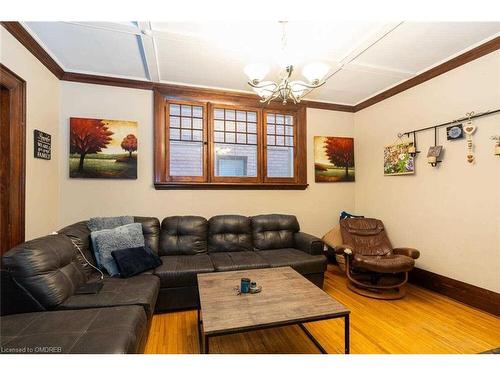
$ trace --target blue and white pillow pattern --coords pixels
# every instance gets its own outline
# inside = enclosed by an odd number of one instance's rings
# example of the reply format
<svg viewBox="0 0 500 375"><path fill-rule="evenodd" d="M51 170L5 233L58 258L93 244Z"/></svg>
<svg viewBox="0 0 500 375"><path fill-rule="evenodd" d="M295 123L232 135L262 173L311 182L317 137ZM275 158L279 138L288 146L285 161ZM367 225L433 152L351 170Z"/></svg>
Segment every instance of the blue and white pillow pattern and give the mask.
<svg viewBox="0 0 500 375"><path fill-rule="evenodd" d="M111 253L116 250L120 250L129 248L144 247L145 243L141 224L133 222L133 217L122 217L120 218L112 218L117 220L94 220L97 219L113 219L111 218L94 218L89 221L89 229L91 229L91 239L97 264L100 268L104 268L108 272L110 276L119 276L119 271L115 261ZM96 229L101 227L112 226L112 228ZM128 222L124 225L120 223ZM132 223L128 223L131 219Z"/></svg>

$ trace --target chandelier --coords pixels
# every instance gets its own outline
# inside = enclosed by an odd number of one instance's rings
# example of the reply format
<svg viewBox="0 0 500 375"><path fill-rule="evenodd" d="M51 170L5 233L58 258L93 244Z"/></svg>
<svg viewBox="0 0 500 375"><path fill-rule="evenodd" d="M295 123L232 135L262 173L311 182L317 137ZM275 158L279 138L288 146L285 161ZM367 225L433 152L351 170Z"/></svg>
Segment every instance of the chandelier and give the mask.
<svg viewBox="0 0 500 375"><path fill-rule="evenodd" d="M319 62L315 62L304 66L302 73L309 82L305 82L300 80L290 80L294 70L293 64L287 65L278 83L271 81L263 81L269 70L268 66L260 64L253 64L245 67L245 72L249 78L248 83L259 96L261 103L267 104L278 98L284 105L291 101L296 104L300 102L302 98L313 90L325 84L325 77L329 69L327 65ZM285 51L287 47L286 21L279 21L283 26L282 39L281 37L283 55L285 55Z"/></svg>

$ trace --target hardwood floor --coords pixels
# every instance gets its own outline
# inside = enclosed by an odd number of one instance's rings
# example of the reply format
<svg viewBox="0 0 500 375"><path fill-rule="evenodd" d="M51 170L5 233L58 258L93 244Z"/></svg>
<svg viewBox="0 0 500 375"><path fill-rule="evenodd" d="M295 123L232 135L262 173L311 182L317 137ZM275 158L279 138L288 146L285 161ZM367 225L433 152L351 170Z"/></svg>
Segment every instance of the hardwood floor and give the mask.
<svg viewBox="0 0 500 375"><path fill-rule="evenodd" d="M427 290L409 284L407 296L403 300L389 301L375 300L358 295L347 289L343 275L331 264L326 274L324 290L343 304L351 309L351 354L420 353L476 353L495 348L500 347L500 318L473 308ZM219 337L210 340L210 353L320 353L297 325ZM164 353L179 354L199 353L196 321L197 315L195 310L154 315L145 353L156 354ZM329 353L343 353L343 320L337 319L307 324L308 329Z"/></svg>

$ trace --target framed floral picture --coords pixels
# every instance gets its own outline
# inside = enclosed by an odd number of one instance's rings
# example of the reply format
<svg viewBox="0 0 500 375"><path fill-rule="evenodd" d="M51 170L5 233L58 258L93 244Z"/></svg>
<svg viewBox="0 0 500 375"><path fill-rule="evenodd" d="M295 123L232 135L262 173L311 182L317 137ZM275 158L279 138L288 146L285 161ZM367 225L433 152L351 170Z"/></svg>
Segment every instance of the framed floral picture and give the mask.
<svg viewBox="0 0 500 375"><path fill-rule="evenodd" d="M413 146L413 142L404 142L386 146L384 149L384 175L388 176L395 175L403 175L414 174L415 170L414 159L408 152L409 147Z"/></svg>

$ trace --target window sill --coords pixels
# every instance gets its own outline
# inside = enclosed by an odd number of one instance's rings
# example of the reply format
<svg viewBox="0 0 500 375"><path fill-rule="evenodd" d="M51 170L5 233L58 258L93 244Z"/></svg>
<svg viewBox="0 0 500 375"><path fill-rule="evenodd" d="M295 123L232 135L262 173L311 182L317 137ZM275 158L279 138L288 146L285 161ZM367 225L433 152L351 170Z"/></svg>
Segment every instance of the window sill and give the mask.
<svg viewBox="0 0 500 375"><path fill-rule="evenodd" d="M267 183L209 183L179 182L155 182L154 186L156 190L181 189L215 189L222 190L226 189L241 190L305 190L308 186L308 184Z"/></svg>

